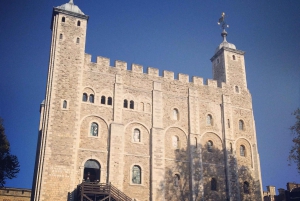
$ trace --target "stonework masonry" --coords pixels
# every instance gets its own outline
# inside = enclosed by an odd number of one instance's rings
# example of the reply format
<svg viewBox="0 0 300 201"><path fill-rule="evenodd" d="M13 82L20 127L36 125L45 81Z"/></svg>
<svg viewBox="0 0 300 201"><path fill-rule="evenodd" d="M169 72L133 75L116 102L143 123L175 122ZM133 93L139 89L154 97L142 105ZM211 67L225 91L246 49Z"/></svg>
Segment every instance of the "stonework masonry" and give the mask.
<svg viewBox="0 0 300 201"><path fill-rule="evenodd" d="M163 71L163 76L159 76L159 69L148 67L145 73L142 66L133 63L131 70L127 70L127 62L117 61L112 67L108 58L98 56L95 63L91 62L91 55L85 53L85 43L88 17L72 2L53 9L52 24L52 37L46 95L45 99L41 105L41 115L35 171L32 194L33 201L71 201L75 200L76 188L83 180L94 179L102 183L111 183L130 197L139 201L184 200L228 200L232 201L247 200L262 200L261 176L251 96L247 86L244 56L244 52L224 46L218 48L212 58L213 78L204 83L203 78L193 77L190 83L188 75L179 74L178 79L174 79L174 72ZM98 167L89 166L89 162L100 165ZM136 175L136 166L140 172ZM133 179L139 177L139 182Z"/></svg>

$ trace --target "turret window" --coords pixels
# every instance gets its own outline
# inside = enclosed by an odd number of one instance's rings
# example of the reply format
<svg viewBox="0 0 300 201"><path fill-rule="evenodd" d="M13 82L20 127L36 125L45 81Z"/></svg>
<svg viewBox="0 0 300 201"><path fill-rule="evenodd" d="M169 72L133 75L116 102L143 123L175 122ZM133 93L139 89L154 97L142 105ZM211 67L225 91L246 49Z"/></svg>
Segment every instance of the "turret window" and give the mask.
<svg viewBox="0 0 300 201"><path fill-rule="evenodd" d="M248 182L246 180L243 185L243 188L244 194L249 194L250 192L250 187Z"/></svg>
<svg viewBox="0 0 300 201"><path fill-rule="evenodd" d="M88 95L85 93L83 93L82 100L83 102L87 102Z"/></svg>
<svg viewBox="0 0 300 201"><path fill-rule="evenodd" d="M65 17L62 17L62 22L65 22Z"/></svg>
<svg viewBox="0 0 300 201"><path fill-rule="evenodd" d="M208 114L206 118L206 123L208 126L212 126L213 122L213 120L212 115Z"/></svg>
<svg viewBox="0 0 300 201"><path fill-rule="evenodd" d="M236 60L236 59L235 55L232 55L232 59L235 60Z"/></svg>
<svg viewBox="0 0 300 201"><path fill-rule="evenodd" d="M124 108L128 108L128 100L125 99L123 105Z"/></svg>
<svg viewBox="0 0 300 201"><path fill-rule="evenodd" d="M207 150L208 152L212 152L213 150L213 142L209 140L207 143Z"/></svg>
<svg viewBox="0 0 300 201"><path fill-rule="evenodd" d="M79 21L77 21L77 26L80 26L81 24L81 22Z"/></svg>
<svg viewBox="0 0 300 201"><path fill-rule="evenodd" d="M179 174L175 174L174 177L174 186L177 187L180 185L180 178Z"/></svg>
<svg viewBox="0 0 300 201"><path fill-rule="evenodd" d="M76 41L77 44L79 44L80 40L80 38L77 38Z"/></svg>
<svg viewBox="0 0 300 201"><path fill-rule="evenodd" d="M235 86L235 92L238 93L239 93L239 87L237 86Z"/></svg>
<svg viewBox="0 0 300 201"><path fill-rule="evenodd" d="M245 146L241 145L240 148L240 156L245 157L246 155L245 151L246 152L245 150Z"/></svg>
<svg viewBox="0 0 300 201"><path fill-rule="evenodd" d="M178 109L174 108L173 110L172 119L175 120L179 120L179 114Z"/></svg>
<svg viewBox="0 0 300 201"><path fill-rule="evenodd" d="M211 190L213 191L217 191L217 180L214 178L212 178L211 181Z"/></svg>
<svg viewBox="0 0 300 201"><path fill-rule="evenodd" d="M130 103L130 109L134 109L134 101L131 100Z"/></svg>
<svg viewBox="0 0 300 201"><path fill-rule="evenodd" d="M94 103L94 95L92 94L90 94L89 98L89 102L92 103Z"/></svg>
<svg viewBox="0 0 300 201"><path fill-rule="evenodd" d="M141 142L141 138L140 131L139 129L134 129L133 137L133 141L136 142Z"/></svg>
<svg viewBox="0 0 300 201"><path fill-rule="evenodd" d="M101 104L106 104L106 97L105 96L101 96Z"/></svg>
<svg viewBox="0 0 300 201"><path fill-rule="evenodd" d="M98 124L94 122L91 124L90 133L90 135L93 136L98 136Z"/></svg>
<svg viewBox="0 0 300 201"><path fill-rule="evenodd" d="M108 97L107 103L108 105L112 105L112 97Z"/></svg>
<svg viewBox="0 0 300 201"><path fill-rule="evenodd" d="M63 34L60 34L59 39L63 39Z"/></svg>
<svg viewBox="0 0 300 201"><path fill-rule="evenodd" d="M139 166L135 165L134 165L132 169L132 183L135 184L141 184L141 168Z"/></svg>
<svg viewBox="0 0 300 201"><path fill-rule="evenodd" d="M180 144L179 137L177 136L172 136L172 145L174 149L179 149L180 148Z"/></svg>
<svg viewBox="0 0 300 201"><path fill-rule="evenodd" d="M67 101L65 99L63 102L63 109L67 109Z"/></svg>
<svg viewBox="0 0 300 201"><path fill-rule="evenodd" d="M243 120L239 120L239 130L243 131L244 129L244 124Z"/></svg>

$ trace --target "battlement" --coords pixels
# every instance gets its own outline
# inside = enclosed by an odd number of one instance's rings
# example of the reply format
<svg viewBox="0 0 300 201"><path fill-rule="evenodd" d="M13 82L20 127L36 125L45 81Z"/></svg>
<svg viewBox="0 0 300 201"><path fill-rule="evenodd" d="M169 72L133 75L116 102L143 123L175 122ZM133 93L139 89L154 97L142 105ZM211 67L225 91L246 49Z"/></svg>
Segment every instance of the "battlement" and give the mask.
<svg viewBox="0 0 300 201"><path fill-rule="evenodd" d="M159 75L159 69L151 67L147 67L147 72L144 72L144 69L142 65L136 64L132 64L131 66L131 70L128 69L128 67L127 62L116 60L114 64L114 66L110 66L110 59L105 57L97 56L96 61L96 63L92 62L91 60L92 56L89 54L85 54L85 63L87 64L91 63L95 65L95 64L106 68L115 68L122 71L128 71L132 73L147 74L150 76L155 77L160 77L170 81L175 81L173 80L179 81L183 83L192 84L196 86L204 86L206 85L210 87L217 88L224 88L227 84L223 82L219 84L217 80L210 79L206 79L205 83L202 77L192 76L192 79L190 83L190 79L189 75L180 73L177 74L178 79L175 79L174 74L174 72L165 70L162 71L162 76Z"/></svg>

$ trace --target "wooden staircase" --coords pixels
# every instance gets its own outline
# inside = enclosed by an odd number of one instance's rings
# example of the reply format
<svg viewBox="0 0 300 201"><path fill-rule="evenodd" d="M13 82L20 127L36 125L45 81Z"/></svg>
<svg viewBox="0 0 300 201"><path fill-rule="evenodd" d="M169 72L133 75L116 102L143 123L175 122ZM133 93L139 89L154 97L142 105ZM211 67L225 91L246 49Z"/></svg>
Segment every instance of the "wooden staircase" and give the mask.
<svg viewBox="0 0 300 201"><path fill-rule="evenodd" d="M83 182L77 186L77 201L132 201L132 199L118 189L110 183L109 184L105 183L87 182Z"/></svg>

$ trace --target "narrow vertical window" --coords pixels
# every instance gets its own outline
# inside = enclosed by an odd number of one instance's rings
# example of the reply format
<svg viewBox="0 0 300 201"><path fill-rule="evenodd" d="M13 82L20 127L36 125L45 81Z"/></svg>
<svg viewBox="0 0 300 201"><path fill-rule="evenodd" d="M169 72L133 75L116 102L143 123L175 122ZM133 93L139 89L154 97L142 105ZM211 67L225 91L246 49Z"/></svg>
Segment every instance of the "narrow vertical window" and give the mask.
<svg viewBox="0 0 300 201"><path fill-rule="evenodd" d="M65 22L65 17L62 17L62 22Z"/></svg>
<svg viewBox="0 0 300 201"><path fill-rule="evenodd" d="M220 62L219 57L217 60L217 64L221 63Z"/></svg>
<svg viewBox="0 0 300 201"><path fill-rule="evenodd" d="M147 112L151 112L151 106L148 102L146 105L146 110Z"/></svg>
<svg viewBox="0 0 300 201"><path fill-rule="evenodd" d="M227 118L228 128L230 128L230 120L228 119Z"/></svg>
<svg viewBox="0 0 300 201"><path fill-rule="evenodd" d="M246 146L242 145L240 147L240 156L245 157L246 153L245 152L245 147Z"/></svg>
<svg viewBox="0 0 300 201"><path fill-rule="evenodd" d="M244 130L244 122L241 120L239 120L239 130Z"/></svg>
<svg viewBox="0 0 300 201"><path fill-rule="evenodd" d="M67 101L65 99L63 102L63 108L66 109L67 109Z"/></svg>
<svg viewBox="0 0 300 201"><path fill-rule="evenodd" d="M236 59L234 54L233 56L232 54L232 59L235 60Z"/></svg>
<svg viewBox="0 0 300 201"><path fill-rule="evenodd" d="M206 124L210 126L212 126L212 120L213 122L212 117L210 114L209 115L208 113L206 120Z"/></svg>
<svg viewBox="0 0 300 201"><path fill-rule="evenodd" d="M91 124L90 133L90 135L93 136L98 136L98 124L94 122Z"/></svg>
<svg viewBox="0 0 300 201"><path fill-rule="evenodd" d="M179 118L179 113L177 109L175 109L177 108L173 109L172 119L174 120L178 120Z"/></svg>
<svg viewBox="0 0 300 201"><path fill-rule="evenodd" d="M108 104L108 105L112 105L112 97L108 97L108 102L107 100Z"/></svg>
<svg viewBox="0 0 300 201"><path fill-rule="evenodd" d="M245 194L249 194L250 192L249 184L246 180L243 185L243 190Z"/></svg>
<svg viewBox="0 0 300 201"><path fill-rule="evenodd" d="M101 96L101 104L106 104L106 97L105 96Z"/></svg>
<svg viewBox="0 0 300 201"><path fill-rule="evenodd" d="M134 142L141 142L140 130L138 129L134 129L133 138Z"/></svg>
<svg viewBox="0 0 300 201"><path fill-rule="evenodd" d="M207 150L208 152L212 152L213 150L213 142L209 140L207 143Z"/></svg>
<svg viewBox="0 0 300 201"><path fill-rule="evenodd" d="M134 101L131 100L130 103L130 109L134 109Z"/></svg>
<svg viewBox="0 0 300 201"><path fill-rule="evenodd" d="M231 144L230 142L230 152L232 155L233 151L232 142Z"/></svg>
<svg viewBox="0 0 300 201"><path fill-rule="evenodd" d="M92 94L90 94L89 98L89 102L92 103L94 103L94 95Z"/></svg>
<svg viewBox="0 0 300 201"><path fill-rule="evenodd" d="M77 38L76 41L76 43L79 43L80 42L80 38Z"/></svg>
<svg viewBox="0 0 300 201"><path fill-rule="evenodd" d="M174 149L179 149L180 145L179 137L177 136L172 136L172 145Z"/></svg>
<svg viewBox="0 0 300 201"><path fill-rule="evenodd" d="M125 98L123 105L124 108L128 108L128 102Z"/></svg>
<svg viewBox="0 0 300 201"><path fill-rule="evenodd" d="M211 181L211 189L212 191L216 191L217 189L217 180L214 178L212 178Z"/></svg>
<svg viewBox="0 0 300 201"><path fill-rule="evenodd" d="M195 136L195 148L197 148L197 143L198 145L197 139Z"/></svg>
<svg viewBox="0 0 300 201"><path fill-rule="evenodd" d="M82 100L83 102L87 102L87 97L88 97L86 93L83 93Z"/></svg>
<svg viewBox="0 0 300 201"><path fill-rule="evenodd" d="M137 184L141 184L141 168L139 166L135 165L134 165L132 169L132 183Z"/></svg>
<svg viewBox="0 0 300 201"><path fill-rule="evenodd" d="M60 34L59 38L62 39L63 39L63 34Z"/></svg>
<svg viewBox="0 0 300 201"><path fill-rule="evenodd" d="M77 21L77 26L80 26L81 24L81 22L79 21Z"/></svg>
<svg viewBox="0 0 300 201"><path fill-rule="evenodd" d="M239 87L237 86L235 86L235 89L236 93L239 93Z"/></svg>
<svg viewBox="0 0 300 201"><path fill-rule="evenodd" d="M180 178L179 174L175 174L174 177L174 186L177 187L179 186L180 182Z"/></svg>

